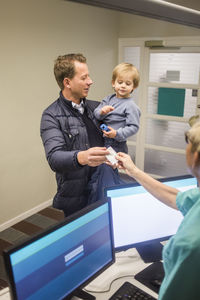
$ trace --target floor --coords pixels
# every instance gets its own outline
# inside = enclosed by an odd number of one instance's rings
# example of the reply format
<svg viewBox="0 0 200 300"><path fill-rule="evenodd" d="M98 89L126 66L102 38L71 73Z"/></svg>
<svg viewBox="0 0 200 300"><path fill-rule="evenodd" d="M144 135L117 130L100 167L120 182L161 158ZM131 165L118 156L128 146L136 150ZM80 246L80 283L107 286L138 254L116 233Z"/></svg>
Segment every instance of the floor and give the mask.
<svg viewBox="0 0 200 300"><path fill-rule="evenodd" d="M51 207L47 207L49 208L44 209L30 217L1 232L0 233L0 290L8 286L8 284L2 254L4 249L8 248L10 246L14 245L19 242L20 242L29 237L40 232L44 229L59 222L59 221L63 220L64 216L63 212L59 210L55 209Z"/></svg>

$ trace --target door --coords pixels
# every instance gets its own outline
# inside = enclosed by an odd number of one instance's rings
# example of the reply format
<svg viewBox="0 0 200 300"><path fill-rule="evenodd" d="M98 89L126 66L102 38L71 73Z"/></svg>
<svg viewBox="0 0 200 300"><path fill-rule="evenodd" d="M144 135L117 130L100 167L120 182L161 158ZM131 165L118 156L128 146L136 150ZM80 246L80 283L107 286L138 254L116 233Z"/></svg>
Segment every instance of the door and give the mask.
<svg viewBox="0 0 200 300"><path fill-rule="evenodd" d="M192 38L182 38L180 40L172 38L168 38L163 41L164 47L145 47L145 40L141 39L137 40L133 39L121 39L119 43L120 54L119 61L125 61L133 63L139 68L141 79L140 85L137 91L133 96L135 101L139 106L141 110L140 130L136 136L131 137L128 141L129 153L135 161L137 166L156 177L162 177L179 175L188 173L185 160L185 150L184 131L187 131L190 127L188 122L191 117L199 113L200 97L200 41Z"/></svg>

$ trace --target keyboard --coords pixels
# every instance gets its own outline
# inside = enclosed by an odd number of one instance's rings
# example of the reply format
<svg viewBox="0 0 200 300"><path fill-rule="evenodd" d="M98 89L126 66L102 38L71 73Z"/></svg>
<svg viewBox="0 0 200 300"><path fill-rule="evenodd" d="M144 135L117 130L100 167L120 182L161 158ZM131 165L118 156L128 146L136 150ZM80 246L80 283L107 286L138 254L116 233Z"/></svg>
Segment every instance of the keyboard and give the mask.
<svg viewBox="0 0 200 300"><path fill-rule="evenodd" d="M122 284L122 286L108 299L111 300L132 300L155 300L157 299L152 296L151 296L136 286L129 282L126 282Z"/></svg>

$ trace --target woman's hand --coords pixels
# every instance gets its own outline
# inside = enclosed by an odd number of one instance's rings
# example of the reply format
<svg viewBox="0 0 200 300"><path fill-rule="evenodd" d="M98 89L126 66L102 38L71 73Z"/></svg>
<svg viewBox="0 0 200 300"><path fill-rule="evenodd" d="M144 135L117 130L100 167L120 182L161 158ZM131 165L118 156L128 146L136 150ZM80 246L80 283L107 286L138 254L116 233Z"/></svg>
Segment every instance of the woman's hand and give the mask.
<svg viewBox="0 0 200 300"><path fill-rule="evenodd" d="M130 156L127 154L120 152L118 154L117 152L116 158L118 161L118 168L120 169L124 169L127 174L133 178L136 173L138 169L133 162Z"/></svg>

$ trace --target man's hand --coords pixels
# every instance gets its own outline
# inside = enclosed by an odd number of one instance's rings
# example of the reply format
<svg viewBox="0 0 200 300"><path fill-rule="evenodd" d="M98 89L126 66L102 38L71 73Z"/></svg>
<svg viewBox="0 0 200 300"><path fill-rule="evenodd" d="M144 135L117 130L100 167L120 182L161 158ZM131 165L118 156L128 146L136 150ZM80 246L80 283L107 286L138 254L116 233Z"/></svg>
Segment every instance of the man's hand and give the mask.
<svg viewBox="0 0 200 300"><path fill-rule="evenodd" d="M101 165L103 163L107 162L106 154L107 156L109 153L109 151L104 147L92 147L94 148L90 148L87 150L78 152L77 157L79 164L84 165L86 165L94 167Z"/></svg>

